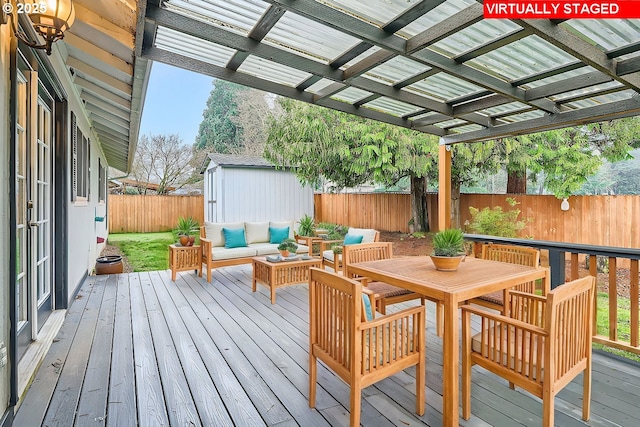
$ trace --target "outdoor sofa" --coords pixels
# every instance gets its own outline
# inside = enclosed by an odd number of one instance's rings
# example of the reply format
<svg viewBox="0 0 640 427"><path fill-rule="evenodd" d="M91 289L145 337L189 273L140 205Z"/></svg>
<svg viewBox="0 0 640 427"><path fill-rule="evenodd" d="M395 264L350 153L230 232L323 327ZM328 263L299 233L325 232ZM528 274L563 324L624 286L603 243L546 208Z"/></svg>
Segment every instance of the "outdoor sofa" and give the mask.
<svg viewBox="0 0 640 427"><path fill-rule="evenodd" d="M278 244L285 238L295 239L294 221L280 221L278 222L239 222L217 223L206 222L200 228L200 239L202 250L202 263L206 265L207 275L207 281L211 283L211 273L213 268L251 263L253 257L278 254ZM297 253L309 254L309 246L298 244ZM244 241L240 236L244 235Z"/></svg>

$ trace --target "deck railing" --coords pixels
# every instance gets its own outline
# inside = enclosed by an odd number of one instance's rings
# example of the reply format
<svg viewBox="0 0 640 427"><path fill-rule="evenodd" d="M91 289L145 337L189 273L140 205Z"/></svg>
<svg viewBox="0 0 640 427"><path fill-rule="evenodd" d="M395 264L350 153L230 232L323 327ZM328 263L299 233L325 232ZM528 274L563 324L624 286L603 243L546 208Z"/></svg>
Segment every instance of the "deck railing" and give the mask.
<svg viewBox="0 0 640 427"><path fill-rule="evenodd" d="M588 262L589 274L598 277L598 260L608 260L608 273L604 273L605 277L603 282L601 273L598 282L598 296L602 294L607 287L608 325L598 325L598 301L603 302L605 298L596 298L594 314L594 342L610 347L640 355L639 292L639 271L640 249L573 244L539 240L517 239L480 235L466 234L465 238L470 241L485 243L489 242L518 245L532 247L549 252L549 265L551 269L551 284L552 288L562 284L567 280L578 279L580 262L584 262L585 255L589 255ZM620 325L627 322L628 317L629 334L620 334ZM566 264L567 257L570 261L569 278L566 277ZM606 326L607 334L599 333L598 327L602 330L602 326ZM619 290L625 289L628 285L628 297L626 290L621 296ZM619 274L628 267L629 274ZM622 283L628 277L629 283Z"/></svg>

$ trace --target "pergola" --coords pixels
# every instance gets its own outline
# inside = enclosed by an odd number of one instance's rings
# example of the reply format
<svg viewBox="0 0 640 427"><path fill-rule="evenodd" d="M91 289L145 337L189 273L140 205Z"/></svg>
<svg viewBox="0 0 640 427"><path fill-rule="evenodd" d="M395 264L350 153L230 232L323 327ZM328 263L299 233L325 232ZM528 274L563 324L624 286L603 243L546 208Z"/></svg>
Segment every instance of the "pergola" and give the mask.
<svg viewBox="0 0 640 427"><path fill-rule="evenodd" d="M272 93L439 136L440 140L439 226L444 229L450 222L450 144L487 140L636 115L640 110L640 54L640 20L561 20L534 19L505 20L483 19L483 2L466 0L150 0L138 1L136 38L133 45L136 68L133 78L144 79L148 60L158 61ZM166 90L179 90L180 82Z"/></svg>

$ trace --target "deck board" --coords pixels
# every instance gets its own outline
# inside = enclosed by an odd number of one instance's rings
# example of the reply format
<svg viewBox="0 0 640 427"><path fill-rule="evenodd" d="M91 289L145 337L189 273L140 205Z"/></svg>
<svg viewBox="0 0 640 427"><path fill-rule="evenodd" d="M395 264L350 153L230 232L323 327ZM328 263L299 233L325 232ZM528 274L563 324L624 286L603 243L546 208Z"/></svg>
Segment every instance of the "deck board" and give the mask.
<svg viewBox="0 0 640 427"><path fill-rule="evenodd" d="M259 285L256 293L251 291L251 267L244 265L214 270L211 284L189 272L179 273L176 282L171 281L168 271L89 277L84 283L16 416L14 425L117 426L197 425L280 426L311 425L347 426L349 422L349 388L331 371L319 363L316 409L308 408L308 290L305 284L278 289L276 304L272 306L267 288ZM426 412L421 418L415 414L415 367L364 389L362 403L362 424L379 426L442 425L442 340L435 335L435 306L427 301L427 343ZM556 397L556 423L565 426L640 425L640 366L596 353L594 357L593 378L592 419L588 422L581 421L582 377L578 377ZM472 390L472 417L460 425L471 427L495 425L535 426L541 424L541 401L522 390L511 390L503 379L474 366ZM396 305L391 311L414 305L414 301Z"/></svg>

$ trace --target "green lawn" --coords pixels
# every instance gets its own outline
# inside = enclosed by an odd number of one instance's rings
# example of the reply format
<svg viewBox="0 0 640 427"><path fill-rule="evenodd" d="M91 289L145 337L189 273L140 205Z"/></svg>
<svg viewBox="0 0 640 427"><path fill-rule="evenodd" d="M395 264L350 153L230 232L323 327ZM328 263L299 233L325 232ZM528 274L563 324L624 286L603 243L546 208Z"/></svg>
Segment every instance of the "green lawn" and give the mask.
<svg viewBox="0 0 640 427"><path fill-rule="evenodd" d="M165 232L161 233L139 233L109 234L108 243L118 247L124 253L136 272L164 270L168 269L168 245L177 242L172 232Z"/></svg>
<svg viewBox="0 0 640 427"><path fill-rule="evenodd" d="M630 341L630 300L627 298L618 297L617 302L618 307L617 318L617 327L618 339L625 341ZM609 332L609 299L607 293L597 293L597 333L608 338ZM608 347L595 343L593 347L637 361L640 361L640 356L632 353Z"/></svg>

